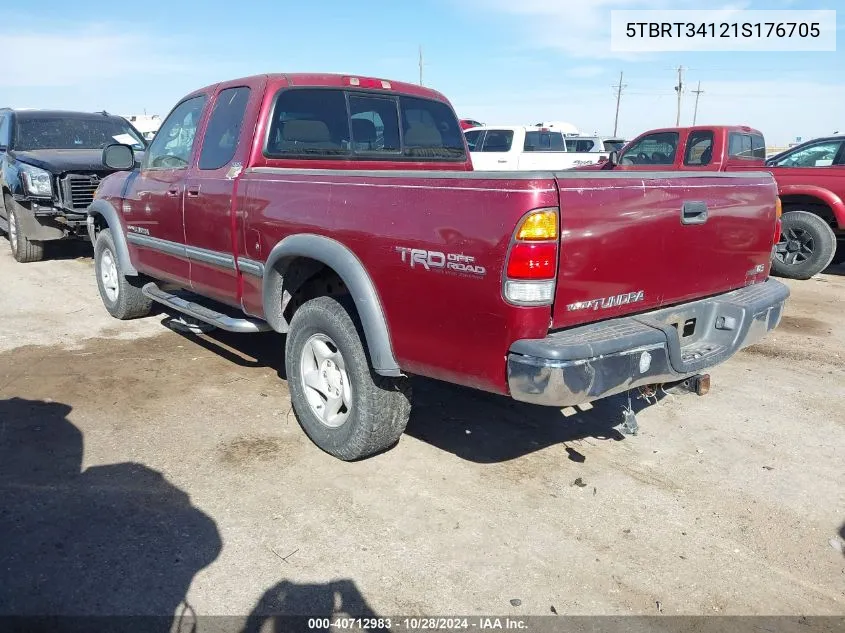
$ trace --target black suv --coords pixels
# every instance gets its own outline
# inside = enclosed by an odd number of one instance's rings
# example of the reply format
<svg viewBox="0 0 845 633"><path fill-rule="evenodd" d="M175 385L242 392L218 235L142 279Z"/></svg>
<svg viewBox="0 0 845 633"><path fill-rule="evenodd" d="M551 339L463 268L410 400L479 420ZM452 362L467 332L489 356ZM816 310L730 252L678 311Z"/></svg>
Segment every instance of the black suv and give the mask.
<svg viewBox="0 0 845 633"><path fill-rule="evenodd" d="M102 149L109 144L118 143L130 145L139 152L145 151L146 143L141 134L122 117L108 114L37 110L17 110L0 108L0 185L2 192L0 203L0 229L8 234L13 255L18 262L38 261L44 257L43 242L74 237L87 238L86 211L102 178L112 172L102 164Z"/></svg>

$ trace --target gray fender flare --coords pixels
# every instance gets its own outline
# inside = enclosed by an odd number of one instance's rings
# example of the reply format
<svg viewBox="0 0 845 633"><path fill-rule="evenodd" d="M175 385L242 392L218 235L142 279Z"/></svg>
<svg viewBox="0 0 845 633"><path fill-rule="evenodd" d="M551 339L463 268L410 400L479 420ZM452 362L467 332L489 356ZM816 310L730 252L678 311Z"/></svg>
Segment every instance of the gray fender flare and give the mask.
<svg viewBox="0 0 845 633"><path fill-rule="evenodd" d="M273 248L265 263L263 281L263 303L265 318L275 331L286 332L288 325L282 313L282 290L286 264L285 258L305 257L321 262L336 272L348 289L358 312L363 328L373 368L378 374L388 376L400 376L402 372L394 355L387 323L375 286L361 262L353 252L338 241L324 236L312 234L299 234L286 237Z"/></svg>
<svg viewBox="0 0 845 633"><path fill-rule="evenodd" d="M88 207L88 233L93 245L95 241L94 221L97 216L101 216L110 229L114 243L118 260L123 274L129 276L137 276L138 272L132 264L123 228L118 214L112 204L102 199L97 199Z"/></svg>

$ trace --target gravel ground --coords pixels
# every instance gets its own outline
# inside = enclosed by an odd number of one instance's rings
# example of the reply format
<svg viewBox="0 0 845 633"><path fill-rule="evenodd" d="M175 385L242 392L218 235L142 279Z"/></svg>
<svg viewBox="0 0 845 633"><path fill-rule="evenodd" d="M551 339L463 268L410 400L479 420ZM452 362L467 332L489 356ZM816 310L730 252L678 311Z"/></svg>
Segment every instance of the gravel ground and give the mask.
<svg viewBox="0 0 845 633"><path fill-rule="evenodd" d="M394 450L360 463L341 463L312 446L291 413L282 360L283 338L277 335L184 335L166 328L164 313L131 323L112 320L101 306L88 256L21 265L0 249L0 277L5 281L0 313L0 499L0 613L182 613L208 615L261 613L482 614L767 614L844 615L845 600L845 267L805 282L790 282L793 294L781 327L763 343L743 351L715 371L709 396L673 395L654 403L636 402L641 433L633 438L617 432L622 403L617 397L580 412L529 407L506 399L427 380L415 380L416 403L408 431Z"/></svg>

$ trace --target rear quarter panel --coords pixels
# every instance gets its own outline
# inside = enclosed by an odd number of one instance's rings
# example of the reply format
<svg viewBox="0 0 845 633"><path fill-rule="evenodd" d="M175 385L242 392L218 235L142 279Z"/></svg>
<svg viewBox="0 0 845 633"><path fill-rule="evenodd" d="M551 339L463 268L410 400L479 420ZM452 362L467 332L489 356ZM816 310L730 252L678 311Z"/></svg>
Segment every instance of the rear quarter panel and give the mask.
<svg viewBox="0 0 845 633"><path fill-rule="evenodd" d="M506 393L505 357L513 340L546 336L551 314L550 307L512 307L502 299L502 274L510 238L520 218L530 209L557 205L558 193L553 178L534 175L431 172L353 172L264 168L246 170L241 185L245 230L244 253L262 262L276 243L294 233L320 234L339 241L354 253L374 282L387 319L395 355L404 371L499 393ZM414 248L473 257L487 272L482 276L414 266L403 260L398 248ZM244 278L244 306L255 315L262 313L260 281Z"/></svg>

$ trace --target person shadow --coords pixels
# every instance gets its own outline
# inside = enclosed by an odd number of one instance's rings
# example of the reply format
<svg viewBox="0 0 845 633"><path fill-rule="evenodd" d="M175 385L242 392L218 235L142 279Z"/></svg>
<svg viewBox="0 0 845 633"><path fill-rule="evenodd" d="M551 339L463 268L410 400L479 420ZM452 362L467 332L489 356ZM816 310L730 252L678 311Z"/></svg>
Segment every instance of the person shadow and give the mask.
<svg viewBox="0 0 845 633"><path fill-rule="evenodd" d="M367 631L389 631L391 622L374 612L352 580L342 579L322 584L298 584L286 580L278 583L263 594L244 623L241 633L303 633L318 630L328 630L327 621L333 624L338 617L350 625L339 627Z"/></svg>
<svg viewBox="0 0 845 633"><path fill-rule="evenodd" d="M183 599L195 574L215 560L223 546L215 522L192 504L189 496L156 471L138 463L126 462L83 468L83 433L67 419L72 407L61 403L12 398L0 400L0 611L0 616L20 616L22 630L46 630L35 625L48 615L56 630L122 630L169 631L179 610L191 609ZM88 616L132 616L119 623L115 618L93 618Z"/></svg>

